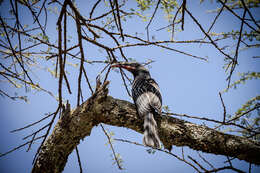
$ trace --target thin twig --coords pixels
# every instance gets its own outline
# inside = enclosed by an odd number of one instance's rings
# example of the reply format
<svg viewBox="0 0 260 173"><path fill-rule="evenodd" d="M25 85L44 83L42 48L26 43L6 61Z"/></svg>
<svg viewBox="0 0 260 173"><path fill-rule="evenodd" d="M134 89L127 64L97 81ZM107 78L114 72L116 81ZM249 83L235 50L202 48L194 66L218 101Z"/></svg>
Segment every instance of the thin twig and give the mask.
<svg viewBox="0 0 260 173"><path fill-rule="evenodd" d="M40 18L39 17L41 13L43 8L44 9L45 8L45 4L47 1L48 0L44 0L44 1L40 9L40 10L37 15L36 18ZM34 20L34 24L35 22L37 20Z"/></svg>
<svg viewBox="0 0 260 173"><path fill-rule="evenodd" d="M6 37L12 52L14 57L15 57L16 61L18 62L20 66L23 70L25 73L27 77L30 81L33 85L33 82L29 75L27 71L24 67L24 66L20 61L18 57L17 57L13 48L10 40L9 35L6 29L6 26L1 16L0 15L0 20L4 30Z"/></svg>
<svg viewBox="0 0 260 173"><path fill-rule="evenodd" d="M36 134L40 132L46 128L49 127L50 124L49 123L45 125L39 129L32 133L24 137L23 136L23 140L24 140L30 137L35 135Z"/></svg>
<svg viewBox="0 0 260 173"><path fill-rule="evenodd" d="M151 18L149 21L149 22L145 28L147 33L147 39L149 42L149 27L152 21L153 20L158 8L161 1L162 0L158 0L155 8Z"/></svg>
<svg viewBox="0 0 260 173"><path fill-rule="evenodd" d="M235 115L235 117L227 121L221 125L220 125L214 128L216 129L223 125L234 125L238 127L242 127L241 126L233 123L231 122L234 121L251 112L259 108L260 108L260 105L255 105L254 107L248 110L241 114ZM242 126L243 128L248 129L246 128Z"/></svg>
<svg viewBox="0 0 260 173"><path fill-rule="evenodd" d="M119 25L117 20L119 19L117 18L115 13L114 4L113 5L112 0L109 0L109 3L112 10L112 12L116 26L119 32L119 29L120 31Z"/></svg>
<svg viewBox="0 0 260 173"><path fill-rule="evenodd" d="M168 151L169 150L165 150L157 148L152 148L155 150L157 150L168 154L178 159L179 160L184 162L193 168L198 172L200 172L195 166L186 160L180 157L173 153ZM142 144L136 142L128 141L130 140L120 139L114 139L114 140L127 143L133 144L138 146L147 147L149 147Z"/></svg>
<svg viewBox="0 0 260 173"><path fill-rule="evenodd" d="M228 121L224 123L222 122L224 121L220 121L212 119L211 119L204 117L193 116L184 114L171 113L165 112L161 112L166 115L168 115L166 116L172 115L176 116L189 118L202 120L212 122L219 124L221 124L213 129L216 129L223 125L230 125L238 127L242 129L244 129L250 132L253 130L251 129L250 129L238 124L236 124L230 121ZM251 111L253 111L252 109Z"/></svg>
<svg viewBox="0 0 260 173"><path fill-rule="evenodd" d="M58 27L58 42L59 52L58 56L59 68L60 71L59 76L58 88L59 98L59 106L62 106L62 83L64 71L63 66L64 68L62 57L62 34L61 21L60 21L57 23Z"/></svg>
<svg viewBox="0 0 260 173"><path fill-rule="evenodd" d="M171 23L172 27L172 31L171 40L173 40L174 36L175 25L175 21L180 10L182 6L180 6L177 10L174 17L173 18L172 25ZM167 28L171 25L167 25L169 26L162 28L165 29L163 28ZM162 29L158 29L157 31L161 30Z"/></svg>
<svg viewBox="0 0 260 173"><path fill-rule="evenodd" d="M117 156L116 155L115 150L114 152L114 147L113 147L111 138L108 134L104 128L102 124L100 124L101 127L103 131L107 138L111 148L113 155L119 169L122 170L123 169L120 164Z"/></svg>
<svg viewBox="0 0 260 173"><path fill-rule="evenodd" d="M44 136L44 138L41 143L37 150L33 159L33 162L34 166L32 167L35 167L38 157L39 151L40 153L41 148L46 140L51 128L58 113L61 108L59 105L57 109L53 114L53 117L49 124L49 126Z"/></svg>
<svg viewBox="0 0 260 173"><path fill-rule="evenodd" d="M98 0L94 5L91 10L89 17L89 19L92 19L92 14L93 16L94 11L99 3L102 1L100 0Z"/></svg>
<svg viewBox="0 0 260 173"><path fill-rule="evenodd" d="M0 157L2 157L14 151L15 151L24 146L31 143L32 142L40 139L44 137L45 137L45 135L41 135L43 136L40 136L34 139L27 142L16 147L11 150L8 151L2 154L1 152Z"/></svg>
<svg viewBox="0 0 260 173"><path fill-rule="evenodd" d="M201 159L213 169L215 169L215 167L208 161L197 151L197 153Z"/></svg>
<svg viewBox="0 0 260 173"><path fill-rule="evenodd" d="M233 59L231 68L230 73L227 79L228 81L228 86L227 88L231 87L230 86L231 78L236 66L238 62L238 54L240 43L241 41L243 28L245 16L246 14L246 9L244 9L244 11L241 23L240 29L239 36L236 48L234 59Z"/></svg>
<svg viewBox="0 0 260 173"><path fill-rule="evenodd" d="M117 39L112 35L114 34L108 31L102 27L96 25L90 24L88 24L88 26L96 28L102 31L112 38L116 44L119 48L119 50L123 58L127 61L127 59L123 52L122 48L119 46L121 46ZM122 33L118 34L121 35L121 34Z"/></svg>
<svg viewBox="0 0 260 173"><path fill-rule="evenodd" d="M118 0L114 0L116 8L117 14L118 23L119 27L119 31L121 35L122 41L124 41L123 29L122 26L121 22L120 13L118 2Z"/></svg>
<svg viewBox="0 0 260 173"><path fill-rule="evenodd" d="M188 158L191 160L197 165L204 171L207 172L207 168L206 170L200 163L197 163L199 162L195 160L195 159L188 155Z"/></svg>
<svg viewBox="0 0 260 173"><path fill-rule="evenodd" d="M80 173L82 173L83 172L82 167L82 166L79 153L78 148L76 145L76 152L78 163L80 169Z"/></svg>
<svg viewBox="0 0 260 173"><path fill-rule="evenodd" d="M222 96L221 92L219 92L219 94L221 101L223 109L223 123L225 123L226 115L226 109Z"/></svg>
<svg viewBox="0 0 260 173"><path fill-rule="evenodd" d="M111 70L111 66L110 65L105 76L103 83L105 83Z"/></svg>
<svg viewBox="0 0 260 173"><path fill-rule="evenodd" d="M130 98L131 96L131 94L126 83L124 76L126 76L124 72L121 68L119 68L122 79L127 92Z"/></svg>
<svg viewBox="0 0 260 173"><path fill-rule="evenodd" d="M243 19L238 15L228 6L223 2L222 1L222 0L217 1L219 2L229 11L240 20L242 21ZM245 20L244 22L247 26L253 30L258 33L260 33L260 31L257 30L246 22Z"/></svg>
<svg viewBox="0 0 260 173"><path fill-rule="evenodd" d="M49 117L54 115L54 113L50 114L39 120L35 122L21 128L20 128L10 131L10 133L12 133L26 129L39 123L48 118L49 118Z"/></svg>
<svg viewBox="0 0 260 173"><path fill-rule="evenodd" d="M119 48L128 47L137 46L141 46L154 45L158 47L162 47L162 48L177 52L185 55L190 56L194 58L206 61L208 60L205 58L190 54L183 51L182 51L162 45L160 44L167 43L210 43L212 42L207 42L196 40L179 41L168 40L164 41L149 42L140 38L133 36L125 34L123 35L126 37L127 37L138 40L144 42L142 43L138 43L132 44L122 45L119 47L112 48L111 50L115 50ZM114 35L118 35L118 33L113 33Z"/></svg>
<svg viewBox="0 0 260 173"><path fill-rule="evenodd" d="M31 7L33 6L29 4L31 3L28 1L24 1L25 5L26 6L27 6L32 15L39 26L44 36L46 36L45 29L44 27L44 30L40 22L38 17L35 15L34 11Z"/></svg>
<svg viewBox="0 0 260 173"><path fill-rule="evenodd" d="M94 18L90 18L86 20L86 21L90 22L93 21L104 18L106 16L110 14L117 9L112 9L114 10L110 10L110 11L99 16ZM125 4L121 4L120 6L119 4L119 8L120 8Z"/></svg>
<svg viewBox="0 0 260 173"><path fill-rule="evenodd" d="M230 166L233 167L231 160L228 155L227 157L226 155L227 159L227 160Z"/></svg>
<svg viewBox="0 0 260 173"><path fill-rule="evenodd" d="M218 13L214 19L212 23L207 32L208 35L215 24L218 18L224 9L224 5L223 5ZM203 39L204 39L208 36L205 35ZM224 3L225 4L227 0L225 0Z"/></svg>
<svg viewBox="0 0 260 173"><path fill-rule="evenodd" d="M63 55L64 59L63 62L64 60L63 65L63 69L62 67L63 71L63 75L66 83L67 88L69 93L72 94L70 87L69 82L67 78L67 76L65 72L66 56L67 58L66 54L67 56L67 15L65 11L64 16L64 39L63 43L64 47Z"/></svg>
<svg viewBox="0 0 260 173"><path fill-rule="evenodd" d="M31 148L32 144L35 139L37 133L36 132L33 136L31 141L26 151L28 152Z"/></svg>
<svg viewBox="0 0 260 173"><path fill-rule="evenodd" d="M252 165L252 163L249 163L249 168L248 173L251 173Z"/></svg>
<svg viewBox="0 0 260 173"><path fill-rule="evenodd" d="M181 21L182 23L181 28L183 32L184 30L184 20L185 14L186 4L186 0L183 0L182 9L182 17Z"/></svg>
<svg viewBox="0 0 260 173"><path fill-rule="evenodd" d="M222 51L212 39L205 31L201 25L197 20L189 11L189 9L188 11L186 7L185 10L193 20L198 26L200 29L207 37L211 42L214 47L218 50L224 55L228 58L232 60L233 60L229 55Z"/></svg>
<svg viewBox="0 0 260 173"><path fill-rule="evenodd" d="M40 87L38 84L36 85L20 78L16 75L10 74L0 71L0 75L4 76L8 76L16 79L22 82L25 82L27 84L37 88L38 89L47 93L54 98L56 97L51 93L51 92Z"/></svg>
<svg viewBox="0 0 260 173"><path fill-rule="evenodd" d="M244 1L245 0L241 0L242 4L244 8L248 13L250 17L258 28L260 29L260 26L255 19L250 11L247 7Z"/></svg>
<svg viewBox="0 0 260 173"><path fill-rule="evenodd" d="M229 169L235 171L239 173L245 173L245 172L236 168L229 166L224 166L224 167L212 169L213 170L207 170L207 172L205 173L218 172L224 170L228 170Z"/></svg>
<svg viewBox="0 0 260 173"><path fill-rule="evenodd" d="M20 30L20 24L18 10L18 4L16 0L15 3L15 11L12 3L12 0L10 0L14 13L15 12L17 27L18 30ZM20 33L16 34L18 35L18 39L19 45L18 43L19 47L19 57L23 66L24 66L24 63L21 49L22 49L21 43L22 45L21 39L21 35ZM25 90L27 90L27 85L28 84L24 83L25 87ZM24 81L26 77L26 74L24 74Z"/></svg>
<svg viewBox="0 0 260 173"><path fill-rule="evenodd" d="M92 88L89 80L85 69L83 66L83 73L86 80L89 88L90 89L92 96L94 92Z"/></svg>
<svg viewBox="0 0 260 173"><path fill-rule="evenodd" d="M78 13L74 11L74 12L76 16L76 22L77 30L78 38L78 42L80 50L81 57L80 66L78 80L78 91L77 102L77 106L81 105L80 104L81 87L81 81L83 69L84 59L84 54L82 42L81 26L80 24L79 17L77 14L78 14Z"/></svg>
<svg viewBox="0 0 260 173"><path fill-rule="evenodd" d="M112 49L94 40L84 36L82 36L82 38L89 42L98 46L106 50L112 51Z"/></svg>

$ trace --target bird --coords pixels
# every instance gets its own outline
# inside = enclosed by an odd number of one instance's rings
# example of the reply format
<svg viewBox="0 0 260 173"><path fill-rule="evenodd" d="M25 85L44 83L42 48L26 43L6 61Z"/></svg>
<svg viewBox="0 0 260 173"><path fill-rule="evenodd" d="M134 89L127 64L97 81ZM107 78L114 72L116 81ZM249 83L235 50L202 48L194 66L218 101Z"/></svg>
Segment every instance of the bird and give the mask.
<svg viewBox="0 0 260 173"><path fill-rule="evenodd" d="M158 133L157 123L154 117L156 114L161 115L162 102L162 98L159 86L153 78L152 80L149 70L139 63L135 62L118 62L112 64L111 67L117 67L125 69L133 74L134 80L132 83L132 97L136 107L138 115L143 117L144 121L143 127L144 129L143 143L145 146L149 146L155 148L159 148L161 147L160 143L160 139Z"/></svg>

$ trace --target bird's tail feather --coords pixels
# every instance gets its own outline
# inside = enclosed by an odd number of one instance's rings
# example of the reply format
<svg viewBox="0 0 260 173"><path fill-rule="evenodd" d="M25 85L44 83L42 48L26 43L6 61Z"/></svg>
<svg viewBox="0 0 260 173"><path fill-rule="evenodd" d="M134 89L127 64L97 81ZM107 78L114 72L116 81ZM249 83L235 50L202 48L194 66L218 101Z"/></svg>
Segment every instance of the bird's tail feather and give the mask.
<svg viewBox="0 0 260 173"><path fill-rule="evenodd" d="M156 148L160 148L160 141L157 130L157 124L154 118L152 113L148 113L144 118L144 131L143 144L147 146L155 147Z"/></svg>

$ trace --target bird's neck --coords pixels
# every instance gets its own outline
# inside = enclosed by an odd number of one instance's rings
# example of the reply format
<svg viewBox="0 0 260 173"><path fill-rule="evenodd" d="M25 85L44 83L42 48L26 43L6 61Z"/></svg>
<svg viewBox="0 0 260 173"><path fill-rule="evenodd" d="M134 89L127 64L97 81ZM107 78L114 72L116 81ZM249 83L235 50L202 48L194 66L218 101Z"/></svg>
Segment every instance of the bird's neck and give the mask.
<svg viewBox="0 0 260 173"><path fill-rule="evenodd" d="M134 80L141 79L150 79L151 77L149 72L140 72L136 74L134 74Z"/></svg>

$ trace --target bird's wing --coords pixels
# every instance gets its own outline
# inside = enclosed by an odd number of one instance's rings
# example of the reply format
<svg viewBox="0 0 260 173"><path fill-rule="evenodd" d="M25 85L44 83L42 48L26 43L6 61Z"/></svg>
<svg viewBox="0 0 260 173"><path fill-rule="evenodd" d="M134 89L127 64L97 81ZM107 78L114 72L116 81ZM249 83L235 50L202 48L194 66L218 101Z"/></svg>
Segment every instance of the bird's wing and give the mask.
<svg viewBox="0 0 260 173"><path fill-rule="evenodd" d="M139 108L142 108L138 110L144 112L145 110L142 109L149 109L153 108L159 115L161 113L162 99L159 87L157 83L152 79L142 79L144 80L139 80L134 82L132 90L132 93L134 101Z"/></svg>
<svg viewBox="0 0 260 173"><path fill-rule="evenodd" d="M162 100L162 98L159 86L158 85L155 81L156 80L150 79L148 80L149 84L153 87L151 87L151 91L148 91L148 93L152 95L152 99L151 103L150 103L153 108L157 111L157 113L161 114Z"/></svg>

